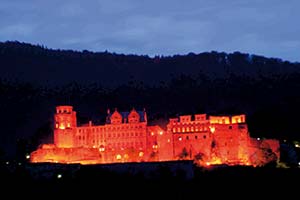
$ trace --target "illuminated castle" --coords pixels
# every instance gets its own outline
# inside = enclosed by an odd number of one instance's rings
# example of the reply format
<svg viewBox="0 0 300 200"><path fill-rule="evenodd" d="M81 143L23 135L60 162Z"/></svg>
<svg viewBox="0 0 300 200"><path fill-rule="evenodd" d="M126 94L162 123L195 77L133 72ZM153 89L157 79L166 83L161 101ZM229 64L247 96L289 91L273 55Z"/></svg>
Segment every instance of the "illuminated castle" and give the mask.
<svg viewBox="0 0 300 200"><path fill-rule="evenodd" d="M261 165L279 158L279 142L276 140L259 140L249 137L248 128L245 122L245 115L227 116L207 116L206 114L186 115L170 119L166 131L157 125L153 126L147 125L147 114L145 110L141 111L137 111L133 109L129 112L120 112L116 110L112 113L108 110L106 121L105 125L95 125L90 121L87 125L77 126L76 112L74 111L72 106L57 106L55 115L54 136L54 144L45 144L31 154L31 162L81 163L82 164L94 164L124 162L145 162L160 161L183 160L193 160L201 165L219 164L240 165Z"/></svg>

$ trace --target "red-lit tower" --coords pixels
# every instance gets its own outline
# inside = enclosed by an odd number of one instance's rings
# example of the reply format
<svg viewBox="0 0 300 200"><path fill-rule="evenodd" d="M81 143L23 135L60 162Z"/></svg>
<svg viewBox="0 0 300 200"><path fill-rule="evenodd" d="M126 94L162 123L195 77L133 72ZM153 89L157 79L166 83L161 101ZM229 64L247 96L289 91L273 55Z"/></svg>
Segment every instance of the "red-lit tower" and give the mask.
<svg viewBox="0 0 300 200"><path fill-rule="evenodd" d="M57 106L56 108L56 112L54 118L55 123L54 130L54 143L57 147L64 148L69 148L74 147L74 136L76 131L77 123L76 116L76 112L74 111L72 106Z"/></svg>

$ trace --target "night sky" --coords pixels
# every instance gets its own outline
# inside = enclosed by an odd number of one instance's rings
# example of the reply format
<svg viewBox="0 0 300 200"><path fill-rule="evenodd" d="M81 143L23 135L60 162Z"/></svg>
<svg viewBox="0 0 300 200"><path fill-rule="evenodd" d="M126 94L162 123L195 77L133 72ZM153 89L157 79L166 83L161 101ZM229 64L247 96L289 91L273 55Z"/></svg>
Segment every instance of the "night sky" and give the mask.
<svg viewBox="0 0 300 200"><path fill-rule="evenodd" d="M291 61L300 61L300 28L299 24L300 14L300 0L230 0L226 1L216 0L191 0L187 1L177 0L124 0L120 1L104 0L53 0L49 1L33 0L1 0L0 7L0 41L14 40L43 45L49 48L98 51L105 51L128 54L149 55L162 55L185 54L192 52L199 53L212 50L230 52L236 51L280 58Z"/></svg>

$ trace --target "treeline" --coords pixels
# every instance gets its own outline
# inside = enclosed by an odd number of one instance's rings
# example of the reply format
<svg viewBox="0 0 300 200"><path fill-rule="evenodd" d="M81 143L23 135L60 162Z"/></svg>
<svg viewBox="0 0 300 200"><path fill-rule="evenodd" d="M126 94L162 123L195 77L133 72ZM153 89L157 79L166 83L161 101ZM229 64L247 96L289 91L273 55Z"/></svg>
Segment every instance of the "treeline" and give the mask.
<svg viewBox="0 0 300 200"><path fill-rule="evenodd" d="M53 50L40 46L17 42L0 42L0 60L1 64L0 73L1 78L16 79L43 85L62 85L74 82L84 84L96 82L106 87L113 88L125 84L130 81L137 81L147 85L156 85L162 81L169 81L173 78L183 74L197 78L203 74L212 79L228 79L233 75L259 79L260 76L266 77L290 75L296 72L300 72L300 63L292 63L276 58L268 58L261 56L237 52L227 54L223 52L190 53L186 55L162 56L158 56L151 58L146 55L128 55L105 52L98 52L96 53L85 50L81 52L69 50Z"/></svg>

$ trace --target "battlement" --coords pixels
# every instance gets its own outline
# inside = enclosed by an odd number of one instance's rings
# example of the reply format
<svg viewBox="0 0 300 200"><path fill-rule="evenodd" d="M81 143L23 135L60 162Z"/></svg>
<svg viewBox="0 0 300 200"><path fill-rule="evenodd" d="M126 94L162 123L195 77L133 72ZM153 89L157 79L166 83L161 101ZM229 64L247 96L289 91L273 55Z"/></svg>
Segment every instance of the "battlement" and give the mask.
<svg viewBox="0 0 300 200"><path fill-rule="evenodd" d="M69 106L63 105L65 106L57 106L56 109L56 113L59 114L71 114L73 110L73 106Z"/></svg>
<svg viewBox="0 0 300 200"><path fill-rule="evenodd" d="M232 124L241 123L245 123L245 116L243 113L242 115L226 116L209 116L209 120L211 124Z"/></svg>

